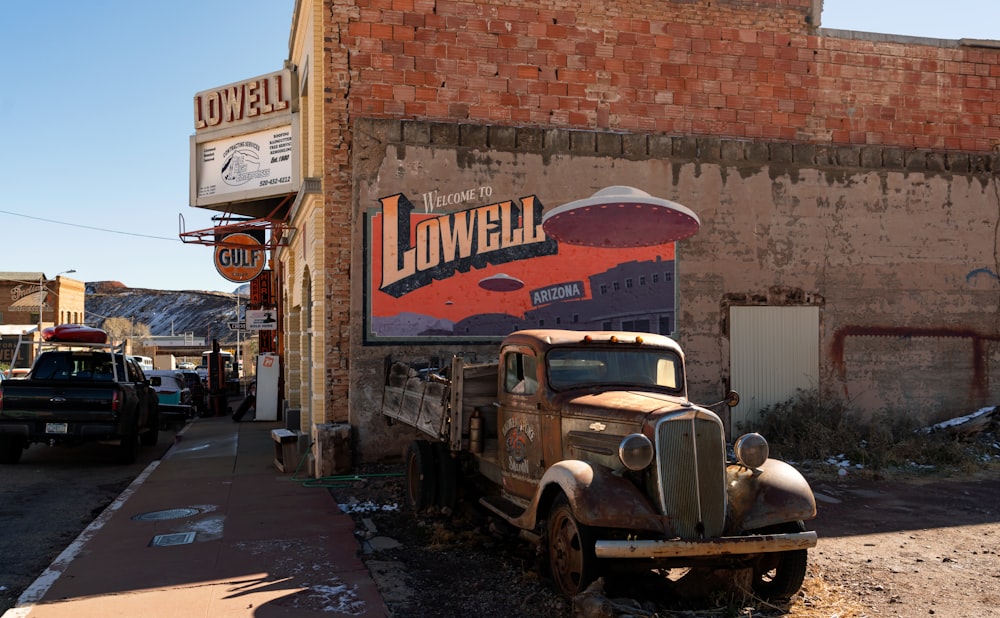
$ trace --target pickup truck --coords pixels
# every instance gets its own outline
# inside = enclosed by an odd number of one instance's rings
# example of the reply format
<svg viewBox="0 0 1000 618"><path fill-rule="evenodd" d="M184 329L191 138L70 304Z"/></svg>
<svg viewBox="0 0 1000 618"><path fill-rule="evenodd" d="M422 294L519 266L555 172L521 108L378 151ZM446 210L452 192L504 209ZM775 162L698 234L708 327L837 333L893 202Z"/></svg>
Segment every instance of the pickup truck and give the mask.
<svg viewBox="0 0 1000 618"><path fill-rule="evenodd" d="M627 573L631 569L690 569L688 577L716 568L749 571L754 591L764 599L786 599L799 590L806 572L808 549L816 545L817 535L803 524L816 515L816 503L809 484L793 466L769 457L766 439L750 432L727 447L723 420L716 412L688 401L684 355L680 346L668 337L646 333L531 330L512 333L502 341L497 362L467 363L457 354L444 373L425 375L413 365L387 359L381 414L391 424L399 421L420 431L405 451L407 501L416 509L436 508L445 513L454 506L459 487L479 486L479 504L538 546L556 587L569 598L579 594L599 576ZM736 406L739 396L731 391L725 403Z"/></svg>
<svg viewBox="0 0 1000 618"><path fill-rule="evenodd" d="M118 461L131 464L136 458L139 444L149 446L157 444L159 428L157 396L137 363L108 344L47 342L33 345L42 347L26 377L22 379L7 379L0 382L0 464L16 464L25 448L34 443L71 446L89 442L109 443L116 446Z"/></svg>

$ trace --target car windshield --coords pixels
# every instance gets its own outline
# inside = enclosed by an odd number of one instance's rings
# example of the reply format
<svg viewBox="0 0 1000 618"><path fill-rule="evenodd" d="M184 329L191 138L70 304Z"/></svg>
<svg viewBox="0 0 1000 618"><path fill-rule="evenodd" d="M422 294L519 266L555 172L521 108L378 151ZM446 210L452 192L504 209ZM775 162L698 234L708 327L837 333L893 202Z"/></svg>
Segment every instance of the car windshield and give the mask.
<svg viewBox="0 0 1000 618"><path fill-rule="evenodd" d="M580 348L557 348L547 353L547 364L550 386L556 390L566 390L576 388L608 385L664 388L681 395L684 387L681 359L674 351L664 349L606 348L584 347Z"/></svg>
<svg viewBox="0 0 1000 618"><path fill-rule="evenodd" d="M157 376L160 380L160 385L154 385L154 390L179 390L180 386L175 378L168 376Z"/></svg>

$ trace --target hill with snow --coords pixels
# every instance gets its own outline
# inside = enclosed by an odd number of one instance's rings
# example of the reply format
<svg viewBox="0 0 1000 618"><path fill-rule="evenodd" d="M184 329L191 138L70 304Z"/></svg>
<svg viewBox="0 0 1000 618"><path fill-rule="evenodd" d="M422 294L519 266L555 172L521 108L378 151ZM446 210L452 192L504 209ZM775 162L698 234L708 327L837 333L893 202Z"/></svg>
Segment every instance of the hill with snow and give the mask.
<svg viewBox="0 0 1000 618"><path fill-rule="evenodd" d="M199 291L169 291L126 287L118 282L87 282L86 287L85 306L86 324L101 328L106 318L119 317L129 319L147 325L154 336L177 335L193 333L195 337L205 337L207 342L216 338L222 343L236 342L236 334L228 328L227 322L237 321L237 298L242 315L248 298L248 286L242 286L234 293Z"/></svg>

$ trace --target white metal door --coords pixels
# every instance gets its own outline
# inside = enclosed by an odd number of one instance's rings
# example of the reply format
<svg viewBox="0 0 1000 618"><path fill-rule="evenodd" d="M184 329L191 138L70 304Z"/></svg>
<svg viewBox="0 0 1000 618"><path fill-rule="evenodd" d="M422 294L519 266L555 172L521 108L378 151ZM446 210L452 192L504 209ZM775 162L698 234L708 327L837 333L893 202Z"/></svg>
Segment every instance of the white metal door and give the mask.
<svg viewBox="0 0 1000 618"><path fill-rule="evenodd" d="M785 307L754 306L750 307L730 307L730 363L732 386L741 396L741 403L731 411L732 432L734 436L756 428L759 411L768 406L794 398L798 389L809 390L819 387L819 307Z"/></svg>

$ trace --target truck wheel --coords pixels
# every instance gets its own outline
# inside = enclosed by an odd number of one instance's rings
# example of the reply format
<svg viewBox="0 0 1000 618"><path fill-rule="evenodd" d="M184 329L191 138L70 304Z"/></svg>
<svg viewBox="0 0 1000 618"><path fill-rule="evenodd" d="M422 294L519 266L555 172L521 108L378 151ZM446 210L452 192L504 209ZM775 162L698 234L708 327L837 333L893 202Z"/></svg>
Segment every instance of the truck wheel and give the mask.
<svg viewBox="0 0 1000 618"><path fill-rule="evenodd" d="M158 437L160 426L159 412L156 410L151 413L149 420L149 427L146 432L141 434L139 439L142 446L155 446L158 441Z"/></svg>
<svg viewBox="0 0 1000 618"><path fill-rule="evenodd" d="M433 450L429 442L422 440L416 440L411 442L407 450L406 460L407 466L407 501L414 510L420 511L431 506L434 502L436 494L436 478L437 468Z"/></svg>
<svg viewBox="0 0 1000 618"><path fill-rule="evenodd" d="M122 464L130 464L135 462L138 454L138 432L137 428L133 426L128 432L122 435L120 443L117 449L117 461Z"/></svg>
<svg viewBox="0 0 1000 618"><path fill-rule="evenodd" d="M435 443L433 447L437 466L437 496L435 502L436 506L449 510L454 509L457 502L458 482L458 468L456 459L452 457L448 443Z"/></svg>
<svg viewBox="0 0 1000 618"><path fill-rule="evenodd" d="M17 437L9 435L0 436L0 464L16 464L19 460L24 449L23 441Z"/></svg>
<svg viewBox="0 0 1000 618"><path fill-rule="evenodd" d="M547 549L550 572L556 586L565 596L570 598L584 591L597 576L597 561L594 551L594 536L591 528L578 522L575 518L572 509L564 495L560 495L553 504L547 523Z"/></svg>
<svg viewBox="0 0 1000 618"><path fill-rule="evenodd" d="M796 593L801 588L807 569L807 549L765 554L758 559L753 569L752 587L756 594L767 601L786 600ZM798 521L771 527L755 532L762 533L796 533L805 531L804 522Z"/></svg>

